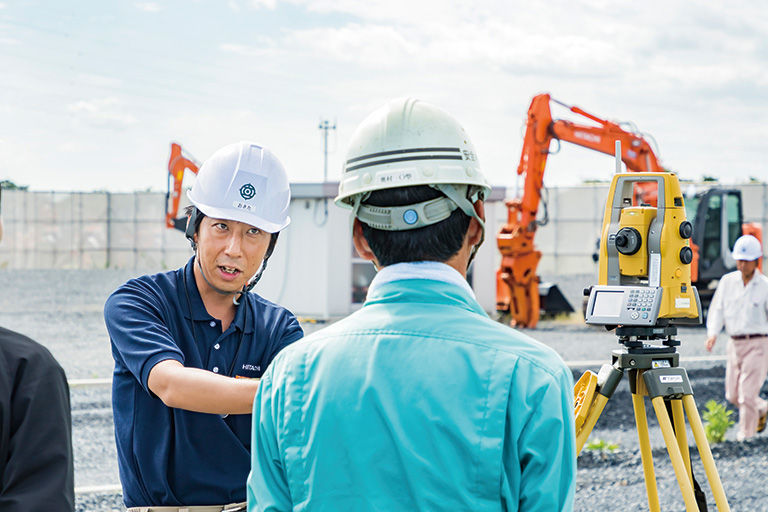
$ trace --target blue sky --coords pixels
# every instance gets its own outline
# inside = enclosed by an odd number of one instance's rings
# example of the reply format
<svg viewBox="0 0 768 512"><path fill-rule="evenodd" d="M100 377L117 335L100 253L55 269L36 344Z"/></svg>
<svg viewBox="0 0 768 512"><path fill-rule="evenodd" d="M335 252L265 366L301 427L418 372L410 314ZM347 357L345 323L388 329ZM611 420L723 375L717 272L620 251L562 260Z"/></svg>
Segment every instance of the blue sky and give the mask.
<svg viewBox="0 0 768 512"><path fill-rule="evenodd" d="M37 190L165 190L169 143L176 140L200 161L228 142L249 139L269 147L283 160L293 181L320 181L323 173L323 143L317 122L326 118L338 124L329 141L329 176L338 175L346 144L358 123L373 109L395 96L411 95L434 103L455 115L474 140L483 169L493 184L513 186L521 147L522 122L531 97L542 91L603 118L631 122L656 139L662 163L688 179L711 174L726 182L768 177L764 156L768 97L768 15L749 2L675 2L654 0L625 4L603 0L552 0L547 2L400 0L298 0L125 2L0 0L0 177ZM610 157L565 144L559 154L550 157L545 184L564 185L609 176L614 167ZM555 107L556 116L570 117Z"/></svg>

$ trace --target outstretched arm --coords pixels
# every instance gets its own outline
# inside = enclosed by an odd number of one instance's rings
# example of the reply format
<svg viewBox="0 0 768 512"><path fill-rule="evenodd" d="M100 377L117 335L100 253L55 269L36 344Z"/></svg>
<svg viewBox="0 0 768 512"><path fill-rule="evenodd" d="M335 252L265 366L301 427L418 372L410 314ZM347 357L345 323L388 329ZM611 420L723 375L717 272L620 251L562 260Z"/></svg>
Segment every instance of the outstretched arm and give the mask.
<svg viewBox="0 0 768 512"><path fill-rule="evenodd" d="M147 381L149 389L169 407L184 409L197 412L220 414L246 414L251 411L254 397L258 388L259 381L255 379L237 379L216 374L204 369L185 367L176 360L168 359L159 362L151 370Z"/></svg>

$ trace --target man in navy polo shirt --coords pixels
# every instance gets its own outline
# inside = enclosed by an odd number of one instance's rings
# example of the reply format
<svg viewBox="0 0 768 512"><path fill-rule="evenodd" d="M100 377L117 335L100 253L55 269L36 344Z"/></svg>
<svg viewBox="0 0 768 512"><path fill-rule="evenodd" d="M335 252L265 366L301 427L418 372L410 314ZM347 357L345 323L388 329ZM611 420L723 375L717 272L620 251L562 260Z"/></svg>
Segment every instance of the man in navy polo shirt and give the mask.
<svg viewBox="0 0 768 512"><path fill-rule="evenodd" d="M113 379L113 407L117 449L124 500L130 511L150 511L157 507L179 507L189 511L244 510L246 480L250 467L250 415L254 396L262 373L280 349L304 336L299 323L289 311L248 291L258 281L274 248L279 231L289 224L288 210L290 198L288 180L281 162L268 150L247 141L220 148L201 168L191 192L187 234L196 254L179 270L132 279L112 293L105 305L105 321L111 340L115 367Z"/></svg>

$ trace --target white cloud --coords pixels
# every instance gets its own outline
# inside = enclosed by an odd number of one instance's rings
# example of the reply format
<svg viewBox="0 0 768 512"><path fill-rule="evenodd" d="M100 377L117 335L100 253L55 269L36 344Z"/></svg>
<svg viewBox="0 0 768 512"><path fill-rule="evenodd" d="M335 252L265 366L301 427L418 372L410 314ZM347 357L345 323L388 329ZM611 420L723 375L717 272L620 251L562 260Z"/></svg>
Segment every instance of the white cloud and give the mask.
<svg viewBox="0 0 768 512"><path fill-rule="evenodd" d="M99 74L83 73L79 73L77 76L77 82L80 84L107 88L108 87L114 88L118 87L122 84L122 80L114 77Z"/></svg>
<svg viewBox="0 0 768 512"><path fill-rule="evenodd" d="M33 42L0 21L0 47L12 56L13 74L25 83L11 84L16 101L0 102L5 119L28 127L20 145L67 128L89 148L65 145L58 148L69 159L77 172L86 167L85 156L102 152L115 138L121 141L110 153L124 152L125 140L131 140L132 154L120 153L132 169L150 169L152 165L135 147L164 146L151 152L164 153L166 140L179 139L201 158L232 139L255 138L274 147L299 178L318 178L322 145L316 122L318 115L338 120L338 152L330 155L329 169L338 169L346 143L357 125L371 110L394 96L412 95L440 105L459 119L471 135L486 171L494 183L512 183L521 147L521 122L532 96L543 91L605 119L631 120L658 139L663 163L685 174L742 174L763 168L760 120L768 116L768 47L764 43L768 22L749 1L679 3L657 0L631 4L599 0L556 0L523 4L506 0L365 0L227 0L218 4L201 0L189 12L193 26L207 26L193 36L169 31L146 39L147 46L122 44L108 48L115 60L100 60L99 44L83 54L63 51L54 59L46 49L29 50L30 60L13 57L28 50L4 45ZM606 177L612 166L610 157L564 143L562 153L549 159L546 179L549 184L577 182L584 177ZM134 9L166 6L158 0L137 0ZM67 105L64 117L48 116L62 104ZM155 16L175 20L173 11L166 8ZM566 110L553 105L554 116L570 118ZM186 112L187 118L179 121L177 109ZM59 127L42 121L54 117ZM69 28L75 40L81 33Z"/></svg>
<svg viewBox="0 0 768 512"><path fill-rule="evenodd" d="M277 0L249 0L249 5L254 8L260 8L275 9L277 2Z"/></svg>
<svg viewBox="0 0 768 512"><path fill-rule="evenodd" d="M274 41L266 37L258 37L258 46L233 43L223 43L219 44L219 48L221 51L247 57L261 57L273 53L275 49Z"/></svg>
<svg viewBox="0 0 768 512"><path fill-rule="evenodd" d="M352 24L339 28L324 28L300 30L289 33L283 42L287 47L297 49L319 58L355 63L368 67L381 67L402 64L419 49L419 43L408 39L397 27L381 25L365 25Z"/></svg>
<svg viewBox="0 0 768 512"><path fill-rule="evenodd" d="M154 13L159 12L163 9L162 6L154 2L138 2L134 4L136 8L145 12Z"/></svg>
<svg viewBox="0 0 768 512"><path fill-rule="evenodd" d="M131 114L125 113L120 101L115 98L100 98L102 99L85 100L74 103L67 106L67 111L75 115L76 119L95 126L108 128L121 129L138 122Z"/></svg>

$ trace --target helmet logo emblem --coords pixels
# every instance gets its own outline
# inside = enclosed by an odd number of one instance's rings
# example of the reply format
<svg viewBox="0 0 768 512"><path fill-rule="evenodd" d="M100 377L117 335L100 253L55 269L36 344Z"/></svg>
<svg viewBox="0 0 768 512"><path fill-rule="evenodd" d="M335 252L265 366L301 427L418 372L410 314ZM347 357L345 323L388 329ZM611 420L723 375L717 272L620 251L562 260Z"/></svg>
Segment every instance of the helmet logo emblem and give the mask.
<svg viewBox="0 0 768 512"><path fill-rule="evenodd" d="M256 190L252 184L248 183L242 186L239 190L240 196L245 200L249 200L255 196Z"/></svg>
<svg viewBox="0 0 768 512"><path fill-rule="evenodd" d="M418 220L418 215L416 211L412 209L407 209L403 214L403 220L406 224L411 225L415 224Z"/></svg>

